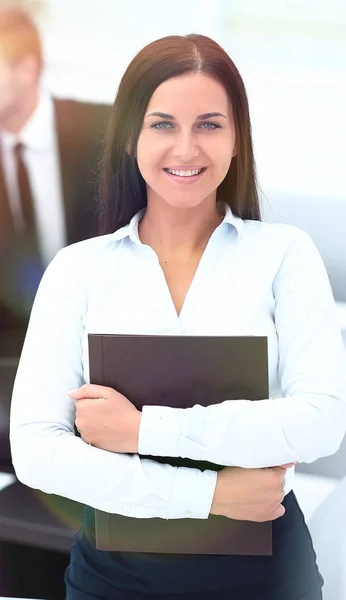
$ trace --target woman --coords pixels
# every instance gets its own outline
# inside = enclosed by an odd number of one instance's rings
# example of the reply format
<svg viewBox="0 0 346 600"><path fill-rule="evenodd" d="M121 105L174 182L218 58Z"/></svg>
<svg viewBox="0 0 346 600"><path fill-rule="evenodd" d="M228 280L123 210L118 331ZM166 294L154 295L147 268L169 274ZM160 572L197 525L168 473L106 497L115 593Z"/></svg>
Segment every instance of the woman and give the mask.
<svg viewBox="0 0 346 600"><path fill-rule="evenodd" d="M273 556L176 556L96 551L94 526L90 513L72 549L70 565L66 572L67 599L182 599L320 600L322 580L304 519L292 490L294 462L309 462L337 451L345 432L345 355L329 282L320 256L307 234L292 226L263 224L260 219L247 97L241 77L228 55L212 40L201 35L169 36L149 44L133 59L122 78L113 109L104 151L101 182L101 236L62 249L47 269L37 294L15 382L11 414L11 441L13 460L18 478L28 486L70 498L92 508L134 517L205 518L211 513L249 521L273 521ZM89 332L189 335L267 335L269 348L270 398L255 402L245 400L183 410L152 406L139 413L130 401L115 390L89 384L87 338ZM137 455L181 456L226 465L220 473L163 465ZM82 437L74 436L74 422Z"/></svg>

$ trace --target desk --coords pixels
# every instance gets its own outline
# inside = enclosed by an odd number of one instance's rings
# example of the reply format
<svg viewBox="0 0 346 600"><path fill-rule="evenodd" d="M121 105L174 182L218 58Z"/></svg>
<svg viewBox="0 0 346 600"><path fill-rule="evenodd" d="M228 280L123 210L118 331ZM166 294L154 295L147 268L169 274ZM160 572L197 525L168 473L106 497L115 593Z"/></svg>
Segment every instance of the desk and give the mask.
<svg viewBox="0 0 346 600"><path fill-rule="evenodd" d="M19 482L13 473L0 473L0 552L1 580L0 593L7 594L6 598L15 598L19 597L61 599L65 594L64 571L69 561L69 552L73 542L74 533L80 528L82 515L82 505L69 500L28 488Z"/></svg>
<svg viewBox="0 0 346 600"><path fill-rule="evenodd" d="M11 473L1 472L0 473L0 492L5 489L16 481L16 479L15 475Z"/></svg>
<svg viewBox="0 0 346 600"><path fill-rule="evenodd" d="M30 545L68 553L72 545L74 533L81 527L82 511L82 505L57 496L45 494L37 490L33 490L22 484L11 473L0 473L0 485L2 482L2 490L0 494L0 540Z"/></svg>

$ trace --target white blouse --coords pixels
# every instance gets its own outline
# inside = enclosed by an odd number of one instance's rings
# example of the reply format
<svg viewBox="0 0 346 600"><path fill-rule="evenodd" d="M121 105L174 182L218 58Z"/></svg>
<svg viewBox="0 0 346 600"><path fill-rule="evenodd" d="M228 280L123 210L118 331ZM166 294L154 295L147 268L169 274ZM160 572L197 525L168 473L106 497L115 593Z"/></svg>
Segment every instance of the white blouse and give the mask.
<svg viewBox="0 0 346 600"><path fill-rule="evenodd" d="M269 354L270 398L254 402L244 399L204 407L198 406L188 409L147 406L143 408L139 437L139 454L178 456L247 468L267 467L292 462L310 462L338 451L346 430L346 357L330 285L321 257L307 233L293 226L240 220L226 207L225 218L212 234L178 317L157 256L153 250L138 239L138 225L142 210L128 224L114 233L73 244L59 251L46 270L36 296L14 386L11 410L10 438L14 468L20 481L33 488L63 496L103 511L141 518L208 518L218 476L215 472L165 465L134 455L113 453L90 446L74 434L75 403L66 392L89 381L87 333L125 333L177 335L267 335ZM292 489L294 472L292 467L286 475L286 493Z"/></svg>

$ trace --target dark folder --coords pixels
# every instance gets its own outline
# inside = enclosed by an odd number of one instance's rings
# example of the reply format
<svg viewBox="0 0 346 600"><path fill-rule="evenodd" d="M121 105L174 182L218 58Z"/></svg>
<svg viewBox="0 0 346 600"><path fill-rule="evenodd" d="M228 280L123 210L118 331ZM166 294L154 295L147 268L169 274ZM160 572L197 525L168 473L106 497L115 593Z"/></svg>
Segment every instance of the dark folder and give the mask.
<svg viewBox="0 0 346 600"><path fill-rule="evenodd" d="M145 405L157 405L181 408L187 408L199 404L203 406L239 399L256 400L269 398L267 338L263 337L121 335L117 334L89 334L90 383L112 387L123 394L140 410ZM96 547L101 550L181 554L272 555L272 522L263 523L233 520L222 516L209 515L208 519L176 519L148 518L141 519L95 510ZM202 469L222 470L223 466L182 458L142 456L150 459L180 467L184 466ZM248 443L246 430L244 430L244 447Z"/></svg>

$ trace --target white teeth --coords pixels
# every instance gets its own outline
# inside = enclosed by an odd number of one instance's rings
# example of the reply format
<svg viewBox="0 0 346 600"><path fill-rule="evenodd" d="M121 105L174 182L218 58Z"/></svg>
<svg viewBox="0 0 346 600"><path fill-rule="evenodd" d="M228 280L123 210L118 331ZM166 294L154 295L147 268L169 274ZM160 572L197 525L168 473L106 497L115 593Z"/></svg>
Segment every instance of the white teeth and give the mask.
<svg viewBox="0 0 346 600"><path fill-rule="evenodd" d="M197 175L200 173L201 173L202 169L191 170L187 171L183 171L181 170L177 171L169 169L166 169L169 173L175 175L183 177L188 177L192 176Z"/></svg>

